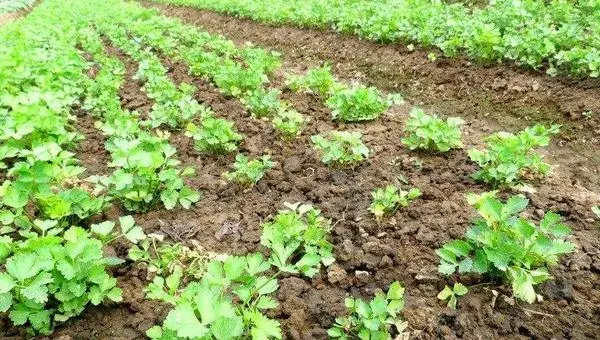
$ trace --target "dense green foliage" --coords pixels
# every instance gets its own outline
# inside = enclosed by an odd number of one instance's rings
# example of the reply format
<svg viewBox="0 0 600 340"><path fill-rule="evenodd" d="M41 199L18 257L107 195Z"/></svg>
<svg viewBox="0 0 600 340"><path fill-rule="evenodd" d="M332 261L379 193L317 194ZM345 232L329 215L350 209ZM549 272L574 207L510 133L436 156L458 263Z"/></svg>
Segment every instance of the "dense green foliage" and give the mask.
<svg viewBox="0 0 600 340"><path fill-rule="evenodd" d="M200 194L184 184L183 179L194 174L195 170L191 168L179 169L180 161L174 158L176 151L168 142L168 134L151 135L147 134L141 134L134 140L122 139L115 139L112 145L107 145L107 150L111 152L113 160L109 165L118 168L110 177L95 177L91 178L97 185L99 190L106 190L110 196L122 201L126 209L134 211L145 211L153 207L160 200L166 209L173 209L178 203L187 208L200 199Z"/></svg>
<svg viewBox="0 0 600 340"><path fill-rule="evenodd" d="M374 298L368 302L358 298L349 297L345 299L345 305L349 312L347 317L337 317L335 323L328 331L329 338L342 340L355 339L386 340L392 340L392 333L398 333L402 334L407 325L399 318L399 313L404 307L404 289L397 280L391 284L387 293L377 292Z"/></svg>
<svg viewBox="0 0 600 340"><path fill-rule="evenodd" d="M267 317L263 312L278 307L273 295L279 286L276 278L264 275L271 267L260 254L254 253L246 256L230 256L224 261L214 260L210 262L201 280L193 282L182 288L181 276L177 272L165 278L157 276L147 290L148 297L169 303L174 306L167 316L162 326L156 326L149 329L146 334L152 339L170 340L175 339L237 339L242 338L263 339L282 339L281 330L278 322Z"/></svg>
<svg viewBox="0 0 600 340"><path fill-rule="evenodd" d="M529 201L522 196L516 195L503 202L495 197L496 192L490 192L479 195L471 194L467 197L469 204L473 205L480 216L466 233L464 240L453 240L436 251L440 258L439 271L446 275L453 274L457 269L459 273L483 273L506 280L511 283L514 295L518 298L531 303L537 300L533 285L542 283L550 278L548 267L557 264L561 255L572 253L575 249L573 244L564 239L570 235L571 231L567 226L561 223L561 216L548 211L538 225L518 215L526 209Z"/></svg>
<svg viewBox="0 0 600 340"><path fill-rule="evenodd" d="M384 188L376 189L372 194L372 202L368 210L374 215L376 220L380 220L385 215L392 215L399 207L407 207L411 201L421 196L421 191L417 188L412 188L408 191L404 191L393 185L389 185Z"/></svg>
<svg viewBox="0 0 600 340"><path fill-rule="evenodd" d="M354 166L366 159L369 155L369 149L362 141L362 135L360 132L336 131L331 131L328 136L316 135L311 137L314 147L322 153L322 161L326 164L336 164L342 166Z"/></svg>
<svg viewBox="0 0 600 340"><path fill-rule="evenodd" d="M202 119L199 127L190 122L186 128L186 136L192 137L195 141L194 145L196 150L203 152L208 152L218 154L226 153L235 151L237 148L239 143L243 140L243 136L236 131L234 127L234 123L221 118L217 118L212 115L205 115Z"/></svg>
<svg viewBox="0 0 600 340"><path fill-rule="evenodd" d="M410 117L406 124L405 130L408 134L407 138L402 139L403 144L407 145L411 150L422 149L440 152L446 152L452 149L458 148L462 148L461 133L460 126L464 123L462 119L453 117L449 118L445 121L435 115L427 115L421 108L413 108L410 114Z"/></svg>
<svg viewBox="0 0 600 340"><path fill-rule="evenodd" d="M9 316L14 325L29 325L34 331L44 334L49 334L56 322L61 322L81 313L88 303L97 305L105 299L121 301L121 290L116 287L116 280L109 275L106 270L107 265L113 261L103 256L101 242L93 238L83 228L73 227L64 232L64 237L56 236L33 236L21 241L13 241L7 237L3 237L0 242L3 250L1 259L5 262L5 270L0 270L0 312L9 311Z"/></svg>
<svg viewBox="0 0 600 340"><path fill-rule="evenodd" d="M324 99L326 104L332 111L332 119L347 122L356 122L373 120L377 118L393 104L399 104L403 102L402 98L397 95L390 95L386 97L376 87L368 87L358 84L348 85L337 81L331 72L331 66L327 64L321 67L309 69L304 75L296 75L292 74L287 76L286 84L291 89L295 91L305 91L316 94Z"/></svg>
<svg viewBox="0 0 600 340"><path fill-rule="evenodd" d="M325 103L332 109L332 119L349 122L372 120L377 118L393 104L386 99L378 89L373 87L366 87L363 85L354 85L354 86L334 92Z"/></svg>
<svg viewBox="0 0 600 340"><path fill-rule="evenodd" d="M117 281L107 270L108 266L123 263L121 259L104 256L104 245L120 237L124 237L135 244L146 236L136 224L131 216L120 217L120 231L114 231L115 223L109 221L90 226L92 234L79 226L59 227L55 221L49 220L44 221L36 220L35 229L20 233L21 237L0 236L0 259L4 264L0 269L0 312L9 312L9 316L14 325L27 325L33 333L49 334L57 323L65 321L80 314L89 303L97 305L106 300L121 301L121 289L116 286Z"/></svg>
<svg viewBox="0 0 600 340"><path fill-rule="evenodd" d="M277 113L273 119L273 124L275 128L279 131L284 138L289 139L297 136L301 134L301 132L305 125L307 120L304 116L297 111L292 109L287 110Z"/></svg>
<svg viewBox="0 0 600 340"><path fill-rule="evenodd" d="M264 155L260 158L252 159L243 154L238 154L233 165L234 171L226 172L222 175L229 181L234 181L244 186L253 186L264 176L265 172L272 168L274 164L271 159L270 155Z"/></svg>
<svg viewBox="0 0 600 340"><path fill-rule="evenodd" d="M35 2L35 0L4 0L0 2L0 15L7 13L13 12L31 7Z"/></svg>
<svg viewBox="0 0 600 340"><path fill-rule="evenodd" d="M331 221L324 218L319 210L315 209L312 205L295 203L297 204L286 204L288 209L280 211L272 220L262 225L263 230L260 243L272 251L269 262L281 271L291 273L301 273L306 276L311 277L318 273L321 265L328 266L335 261L332 252L333 246L326 239L331 230Z"/></svg>
<svg viewBox="0 0 600 340"><path fill-rule="evenodd" d="M437 0L394 0L372 1L338 0L310 0L298 1L276 0L267 1L257 0L154 0L159 2L193 6L237 15L276 24L292 23L301 26L332 27L338 31L357 34L365 38L385 42L411 42L439 48L446 56L454 56L462 52L474 59L489 62L503 59L513 61L525 67L539 68L548 64L547 73L554 74L559 72L596 77L600 75L600 16L600 2L595 0L574 2L561 0L542 1L534 0L498 0L482 7L472 7L461 2L450 3Z"/></svg>
<svg viewBox="0 0 600 340"><path fill-rule="evenodd" d="M160 15L135 3L118 0L90 1L46 0L30 16L0 29L0 164L4 181L0 186L0 313L6 313L14 325L24 325L31 334L50 334L56 325L82 313L86 306L121 301L121 291L109 268L123 261L108 254L125 251L146 272L149 283L145 290L146 296L173 306L162 325L148 329L147 336L157 339L280 339L284 335L278 321L274 319L279 277L302 276L321 282L326 267L334 263L334 247L329 238L335 225L311 204L286 204L286 208L269 217L256 212L261 220L260 252L241 256L207 253L193 240L180 244L155 233L147 236L130 215L119 218L118 223L102 220L109 205L141 213L158 206L190 208L201 196L184 181L195 174L193 169L181 166L170 132L184 128L200 152L224 153L236 151L242 138L230 122L215 117L213 110L195 100L196 89L188 83L175 84L161 58L189 64L191 74L211 83L225 96L240 102L254 118L269 119L284 138L298 136L307 119L281 98L282 91L269 82L282 65L279 54L248 45L240 47L227 40ZM468 196L480 215L463 240L455 240L438 249L443 274L474 272L511 282L515 296L530 302L536 298L533 286L551 278L547 269L575 247L566 240L571 231L550 211L537 223L518 216L528 205L522 196L514 196L503 203L491 194ZM500 132L488 138L485 151L471 150L469 156L482 167L474 178L499 186L515 184L533 173L546 173L550 167L531 149L546 145L559 128L535 126L515 135ZM375 119L400 100L397 95L385 95L374 87L337 82L328 65L288 79L289 89L315 93L330 107L337 124ZM343 339L384 339L403 334L406 324L398 319L403 305L403 288L395 281L386 295L378 292L370 302L351 297L346 300L349 316L337 318L328 335ZM442 120L415 110L407 125L409 147L442 151L461 146L459 120ZM354 167L370 155L360 132L326 131L311 138L324 163ZM73 124L83 114L89 114L106 141L109 172L104 176L89 176L73 151L82 137ZM105 47L110 43L138 65L134 78L154 104L148 114L123 109L120 86L125 82L125 65ZM402 190L392 185L374 191L370 210L378 220L421 196L419 189ZM254 160L238 153L232 170L223 176L246 186L255 185L274 164L269 155ZM457 297L467 293L463 285L445 288L438 296L454 309ZM390 5L391 0L375 3L352 2L357 7ZM331 0L333 4L350 2Z"/></svg>
<svg viewBox="0 0 600 340"><path fill-rule="evenodd" d="M478 164L482 169L473 174L474 179L488 183L496 187L505 186L509 186L521 182L523 178L528 176L545 175L550 171L550 165L542 161L542 155L534 151L534 148L548 145L550 141L550 136L558 133L560 126L554 125L549 128L539 125L527 128L515 135L507 132L498 132L486 138L486 149L483 150L471 149L468 152L470 159Z"/></svg>

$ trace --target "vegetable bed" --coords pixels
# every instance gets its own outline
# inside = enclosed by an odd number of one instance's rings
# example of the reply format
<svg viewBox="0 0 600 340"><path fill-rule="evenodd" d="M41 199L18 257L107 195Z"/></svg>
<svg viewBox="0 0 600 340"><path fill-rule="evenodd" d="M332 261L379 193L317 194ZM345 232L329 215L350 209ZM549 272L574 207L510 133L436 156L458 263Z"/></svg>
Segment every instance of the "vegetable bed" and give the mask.
<svg viewBox="0 0 600 340"><path fill-rule="evenodd" d="M594 207L600 206L598 160L599 87L592 81L554 78L501 66L485 68L462 59L430 61L427 51L408 51L399 46L379 45L332 32L270 26L197 9L152 4L124 3L119 0L79 2L46 0L18 25L40 22L65 27L62 33L40 33L40 42L52 42L68 62L62 64L60 88L68 89L50 108L55 126L36 126L27 137L18 139L4 130L3 143L19 150L2 154L3 202L2 240L9 250L0 266L0 297L10 292L12 313L0 314L0 337L17 340L32 334L62 339L215 338L296 339L356 338L370 333L371 339L401 338L432 339L559 338L588 339L600 338L600 231ZM39 237L53 237L68 251L71 244L86 238L97 257L111 279L102 283L88 274L86 297L70 315L50 280L41 277L35 295L21 282L11 263L27 249L11 245ZM533 249L503 270L490 246L465 233L479 216L496 231L509 225L520 233L507 232L524 247L554 239L550 248ZM0 112L6 120L31 103L15 99L20 92L33 93L15 76L3 71L8 95L0 99ZM50 179L49 189L33 189L23 197L14 183L27 183L26 172L44 162L64 171ZM62 212L55 196L76 188L90 195L82 201L97 202L78 217ZM63 264L47 274L71 283ZM39 78L31 82L46 92L56 91ZM19 49L24 53L39 43L33 40ZM500 253L517 255L515 249L503 248ZM495 146L507 157L494 157ZM7 57L0 64L12 67Z"/></svg>

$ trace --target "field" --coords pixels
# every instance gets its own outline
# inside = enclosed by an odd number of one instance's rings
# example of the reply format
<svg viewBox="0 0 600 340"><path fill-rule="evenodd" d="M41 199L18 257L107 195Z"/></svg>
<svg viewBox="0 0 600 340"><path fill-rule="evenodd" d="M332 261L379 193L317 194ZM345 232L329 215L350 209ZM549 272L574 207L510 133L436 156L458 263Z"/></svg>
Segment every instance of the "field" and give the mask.
<svg viewBox="0 0 600 340"><path fill-rule="evenodd" d="M464 23L488 28L499 36L473 35L466 24L446 31L444 21L385 11L399 4L424 11L428 6L423 0L367 2L342 0L297 2L240 0L163 0L151 2L44 0L12 22L0 24L0 295L0 339L8 339L500 339L600 339L600 82L598 78L596 2L525 2L534 23L524 32L520 14L504 0L472 12L469 4L432 2L428 15L468 16ZM546 49L531 44L540 33L532 28L548 27ZM370 21L358 15L367 8L374 13ZM376 29L394 22L384 35ZM498 32L489 22L508 25ZM320 12L324 3L337 10ZM585 34L570 34L583 26Z"/></svg>

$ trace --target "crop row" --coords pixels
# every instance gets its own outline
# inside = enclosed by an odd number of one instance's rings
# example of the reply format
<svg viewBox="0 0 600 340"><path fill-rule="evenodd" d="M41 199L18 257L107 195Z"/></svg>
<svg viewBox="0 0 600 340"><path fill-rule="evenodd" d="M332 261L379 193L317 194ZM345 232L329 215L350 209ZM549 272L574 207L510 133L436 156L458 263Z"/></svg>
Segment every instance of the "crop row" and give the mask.
<svg viewBox="0 0 600 340"><path fill-rule="evenodd" d="M223 12L264 22L276 24L293 24L304 27L332 28L339 31L358 35L368 39L384 42L416 43L427 47L432 46L439 48L444 55L451 57L464 53L473 59L485 62L504 60L513 61L523 66L536 69L544 67L551 76L558 73L595 77L600 76L600 52L599 17L600 1L573 2L558 0L547 1L527 0L520 1L504 0L494 1L482 8L456 3L426 0L388 0L384 1L322 0L291 1L281 0L264 1L258 0L153 0L164 3L182 5Z"/></svg>
<svg viewBox="0 0 600 340"><path fill-rule="evenodd" d="M32 7L35 2L35 0L6 0L0 2L0 15L8 13L14 12L31 7Z"/></svg>
<svg viewBox="0 0 600 340"><path fill-rule="evenodd" d="M124 237L136 242L141 230L130 217L122 217L118 232L114 223L104 222L101 228L88 222L91 217L97 215L108 207L110 201L106 197L93 193L88 183L80 179L85 170L73 154L75 143L84 137L73 130L74 113L86 91L86 75L87 63L74 46L78 28L62 15L63 7L49 1L43 4L26 18L4 28L0 34L2 52L0 57L2 85L0 103L2 166L7 169L5 180L0 188L0 211L2 226L0 232L0 312L7 312L14 325L26 325L35 333L50 333L55 324L80 314L89 303L97 305L106 300L121 301L121 290L108 270L108 266L121 263L119 259L104 256L104 245Z"/></svg>
<svg viewBox="0 0 600 340"><path fill-rule="evenodd" d="M194 100L195 89L189 84L174 85L158 54L188 63L192 74L212 82L224 95L239 99L253 117L271 119L286 139L299 135L306 118L280 98L280 90L269 86L269 78L282 65L277 54L250 46L238 47L221 37L210 35L132 3L113 0L88 2L47 0L26 19L1 32L0 60L3 95L0 99L3 144L0 150L8 178L1 187L0 274L0 312L7 312L14 325L26 325L31 332L49 334L57 324L81 313L87 305L121 300L121 292L107 267L124 261L102 255L105 245L115 242L131 242L128 258L149 268L146 297L173 305L162 325L150 328L146 334L153 339L228 339L232 338L277 339L282 337L279 321L268 318L268 311L277 307L278 278L285 274L312 277L334 262L334 246L328 241L332 222L310 204L294 203L262 223L261 243L266 252L237 256L207 253L188 245L167 242L161 235L146 235L129 215L117 221L90 222L116 201L130 211L143 212L161 205L170 210L179 204L186 209L201 199L199 193L184 184L184 178L193 175L193 169L181 167L168 132L184 129L198 151L216 154L235 151L244 136L235 131L234 123L216 117L209 107ZM556 214L548 212L538 224L519 215L529 202L518 194L502 202L494 191L480 195L470 194L467 199L480 215L462 239L451 241L438 250L441 274L466 273L484 274L510 282L515 296L530 303L536 300L534 286L550 278L547 268L558 263L559 257L574 250L574 245L564 239L571 233ZM509 188L551 170L534 148L547 145L559 127L534 126L515 134L501 132L488 137L485 150L469 149L469 157L481 167L472 177L496 188ZM332 118L346 123L378 119L390 106L401 102L397 95L385 95L375 88L337 81L327 65L304 73L286 76L289 90L311 92L332 109ZM352 339L358 338L385 339L404 332L406 325L398 315L403 307L404 289L396 281L370 301L347 297L348 316L338 318L328 333L331 338ZM462 148L460 118L443 119L414 108L406 125L406 138L401 141L409 148L439 153ZM70 151L82 137L73 130L73 109L91 114L106 140L105 147L111 156L112 174L82 179L83 170ZM310 137L325 164L345 169L358 168L371 154L358 131L334 131ZM147 116L121 108L120 89L125 81L125 65L107 50L109 45L120 49L139 65L134 77L154 104ZM422 195L418 187L405 191L392 185L374 190L370 210L378 224ZM274 165L268 154L254 160L238 153L232 171L223 175L228 179L251 187ZM447 287L438 296L455 309L458 297L467 292L458 282L453 288Z"/></svg>

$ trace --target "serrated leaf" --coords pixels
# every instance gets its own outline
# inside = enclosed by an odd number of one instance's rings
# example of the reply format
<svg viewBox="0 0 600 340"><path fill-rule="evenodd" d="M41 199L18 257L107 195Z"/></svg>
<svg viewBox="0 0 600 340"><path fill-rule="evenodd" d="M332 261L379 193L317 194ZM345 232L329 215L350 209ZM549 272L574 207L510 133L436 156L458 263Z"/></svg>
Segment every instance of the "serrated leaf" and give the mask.
<svg viewBox="0 0 600 340"><path fill-rule="evenodd" d="M502 203L498 200L494 198L485 198L481 203L477 210L480 215L485 219L492 222L499 221L502 219L502 215L503 207Z"/></svg>
<svg viewBox="0 0 600 340"><path fill-rule="evenodd" d="M450 263L446 262L442 260L439 265L438 267L438 271L442 274L447 275L451 275L456 271L457 265Z"/></svg>
<svg viewBox="0 0 600 340"><path fill-rule="evenodd" d="M468 243L462 240L454 240L444 245L444 249L450 250L453 253L458 256L462 256L464 257L468 256L472 248Z"/></svg>
<svg viewBox="0 0 600 340"><path fill-rule="evenodd" d="M210 330L200 323L195 314L194 310L190 304L186 303L178 304L173 310L171 310L168 314L164 322L164 327L176 332L178 337L187 338L201 338L207 335Z"/></svg>
<svg viewBox="0 0 600 340"><path fill-rule="evenodd" d="M230 280L235 280L244 274L244 270L246 267L246 262L244 257L234 256L230 256L223 264L223 270L224 268L226 278Z"/></svg>
<svg viewBox="0 0 600 340"><path fill-rule="evenodd" d="M506 218L517 214L524 210L528 206L529 202L524 196L520 195L514 195L507 200L504 205L502 209L502 217Z"/></svg>
<svg viewBox="0 0 600 340"><path fill-rule="evenodd" d="M210 325L210 329L214 337L219 340L223 340L234 339L238 338L243 334L244 328L244 324L242 319L236 316L237 317L223 317L219 318L214 322Z"/></svg>
<svg viewBox="0 0 600 340"><path fill-rule="evenodd" d="M473 260L470 258L466 258L459 262L458 269L459 273L466 273L471 272L471 271L473 267Z"/></svg>
<svg viewBox="0 0 600 340"><path fill-rule="evenodd" d="M135 226L135 221L132 215L127 215L125 216L119 217L119 222L121 229L122 233L125 234Z"/></svg>
<svg viewBox="0 0 600 340"><path fill-rule="evenodd" d="M97 224L95 224L91 225L91 231L96 234L101 236L106 237L111 234L115 225L115 223L111 221L104 221L104 222Z"/></svg>
<svg viewBox="0 0 600 340"><path fill-rule="evenodd" d="M162 338L163 334L162 328L159 326L153 326L147 330L145 334L150 338L153 339L158 339Z"/></svg>
<svg viewBox="0 0 600 340"><path fill-rule="evenodd" d="M488 260L493 263L495 267L502 271L506 270L510 260L510 254L503 249L496 249L486 248L485 251Z"/></svg>
<svg viewBox="0 0 600 340"><path fill-rule="evenodd" d="M251 315L251 319L253 323L253 326L250 331L253 340L268 340L272 338L281 339L282 337L279 321L269 319L262 314L258 312L253 312Z"/></svg>
<svg viewBox="0 0 600 340"><path fill-rule="evenodd" d="M453 295L453 293L452 289L448 286L446 285L442 291L437 295L437 298L441 300L445 300L449 298L449 297Z"/></svg>
<svg viewBox="0 0 600 340"><path fill-rule="evenodd" d="M46 285L49 283L53 283L54 279L50 273L41 273L35 277L30 284L25 287L22 292L25 297L38 303L44 303L48 301L48 288Z"/></svg>
<svg viewBox="0 0 600 340"><path fill-rule="evenodd" d="M72 264L66 259L62 259L56 262L56 267L59 271L65 278L66 280L70 280L74 278L76 274L76 270L73 264Z"/></svg>
<svg viewBox="0 0 600 340"><path fill-rule="evenodd" d="M268 296L261 296L258 301L257 305L255 306L259 309L273 309L277 307L278 305L277 301Z"/></svg>
<svg viewBox="0 0 600 340"><path fill-rule="evenodd" d="M405 290L404 289L397 280L389 286L387 294L387 298L391 300L399 300L403 298Z"/></svg>
<svg viewBox="0 0 600 340"><path fill-rule="evenodd" d="M463 295L465 295L468 291L467 287L466 287L461 283L455 283L453 289L454 294L462 296Z"/></svg>
<svg viewBox="0 0 600 340"><path fill-rule="evenodd" d="M271 279L264 277L259 277L256 281L256 286L260 287L257 292L261 295L266 295L271 293L277 290L279 286L278 285L278 281L275 279Z"/></svg>
<svg viewBox="0 0 600 340"><path fill-rule="evenodd" d="M533 280L530 274L521 269L510 267L512 268L508 268L512 281L512 286L515 296L529 303L535 302L536 296L535 291L533 287Z"/></svg>
<svg viewBox="0 0 600 340"><path fill-rule="evenodd" d="M13 295L9 292L5 293L0 293L0 313L4 313L8 311L12 305Z"/></svg>
<svg viewBox="0 0 600 340"><path fill-rule="evenodd" d="M34 254L18 254L6 260L6 268L8 273L15 278L20 282L35 276L39 271L36 265L35 267L36 257Z"/></svg>
<svg viewBox="0 0 600 340"><path fill-rule="evenodd" d="M0 273L0 294L4 294L10 292L16 285L16 283L10 275L6 273Z"/></svg>
<svg viewBox="0 0 600 340"><path fill-rule="evenodd" d="M477 250L473 259L473 271L480 274L485 273L488 271L488 262L487 257L484 251L480 250Z"/></svg>

